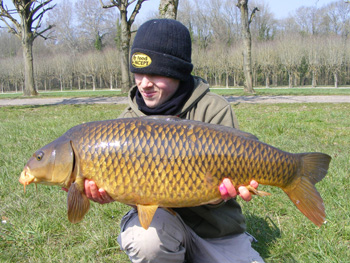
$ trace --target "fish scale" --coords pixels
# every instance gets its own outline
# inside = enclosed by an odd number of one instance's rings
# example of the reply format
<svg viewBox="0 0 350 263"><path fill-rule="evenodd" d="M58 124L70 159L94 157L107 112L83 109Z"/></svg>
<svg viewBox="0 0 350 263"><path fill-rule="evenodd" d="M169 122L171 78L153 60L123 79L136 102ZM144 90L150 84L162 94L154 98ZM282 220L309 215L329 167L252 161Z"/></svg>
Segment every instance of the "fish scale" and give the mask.
<svg viewBox="0 0 350 263"><path fill-rule="evenodd" d="M79 222L90 207L84 193L84 180L89 179L94 181L99 188L103 188L114 200L132 205L137 205L141 224L147 228L157 207L188 207L201 205L219 200L221 196L218 188L224 178L229 178L236 188L243 185L247 187L252 179L262 184L277 186L283 189L293 202L311 221L320 226L325 221L325 213L322 199L313 184L319 182L326 175L331 157L322 153L289 153L259 141L255 136L232 128L171 117L155 117L122 119L85 123L72 128L59 138L36 152L28 162L20 178L20 182L26 185L32 182L37 183L57 184L69 188L68 197L68 218L73 222ZM52 160L48 157L42 159L35 157L40 155L51 156L54 151L57 160ZM52 171L48 173L48 167L57 166ZM249 189L262 196L263 192Z"/></svg>
<svg viewBox="0 0 350 263"><path fill-rule="evenodd" d="M115 174L124 175L119 186L111 194L116 196L118 191L125 192L124 186L130 183L137 188L137 192L142 190L138 185L139 177L144 176L144 171L140 172L140 168L144 166L151 169L146 173L146 181L152 182L152 187L145 185L148 192L158 192L156 198L168 199L166 195L157 190L164 182L164 178L167 178L167 184L178 192L180 188L181 195L177 195L179 199L191 196L192 192L187 188L175 187L179 185L194 185L205 191L206 187L216 188L218 182L236 170L240 181L232 179L235 184L246 184L249 179L249 174L256 174L263 173L263 179L267 180L276 177L276 171L271 171L268 166L264 166L261 160L265 159L258 153L259 147L254 148L255 144L242 145L241 140L231 140L220 133L214 131L210 132L204 128L193 129L179 125L169 125L165 128L158 124L151 128L150 125L143 125L139 122L134 121L117 128L109 124L106 130L99 126L86 130L88 140L84 141L86 145L79 152L84 160L86 156L92 159L92 164L86 167L94 166L82 174L87 178L92 174L97 174L97 185L101 179L113 176L115 181ZM108 131L113 131L108 138L109 143L113 142L122 145L121 152L129 153L113 159L113 164L107 161L112 152L117 150L113 147L95 147L103 142L101 133ZM208 186L205 178L208 172L217 178L215 186ZM225 156L230 156L238 149L244 149L248 154L243 156L229 159ZM209 141L206 153L202 157L198 155L198 151L205 142ZM108 164L116 168L121 157L124 161L118 170L100 168ZM138 148L140 144L150 146L144 153ZM168 157L178 152L177 164ZM194 175L201 178L195 184L190 175ZM162 145L165 140L167 145L176 145L171 148L167 147L167 152ZM240 167L255 167L251 171L247 169L241 171ZM133 183L130 179L131 175L138 175ZM168 171L177 171L177 177ZM156 180L152 177L163 177L163 180ZM188 138L180 142L180 136ZM281 162L276 159L272 162ZM140 165L140 159L144 161ZM151 158L146 158L149 154ZM226 143L219 142L224 140Z"/></svg>

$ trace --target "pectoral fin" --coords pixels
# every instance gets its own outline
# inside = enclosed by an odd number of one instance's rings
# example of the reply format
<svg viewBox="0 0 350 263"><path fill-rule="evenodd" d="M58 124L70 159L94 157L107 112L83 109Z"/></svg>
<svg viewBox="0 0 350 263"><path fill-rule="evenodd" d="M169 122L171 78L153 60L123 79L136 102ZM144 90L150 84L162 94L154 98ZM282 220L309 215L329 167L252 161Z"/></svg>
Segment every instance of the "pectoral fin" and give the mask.
<svg viewBox="0 0 350 263"><path fill-rule="evenodd" d="M147 230L152 221L154 215L158 207L158 205L137 205L138 214L140 223L143 228Z"/></svg>
<svg viewBox="0 0 350 263"><path fill-rule="evenodd" d="M79 190L77 184L78 183L72 183L69 189L67 198L68 212L68 218L71 223L77 223L81 221L89 209L90 203L84 192Z"/></svg>

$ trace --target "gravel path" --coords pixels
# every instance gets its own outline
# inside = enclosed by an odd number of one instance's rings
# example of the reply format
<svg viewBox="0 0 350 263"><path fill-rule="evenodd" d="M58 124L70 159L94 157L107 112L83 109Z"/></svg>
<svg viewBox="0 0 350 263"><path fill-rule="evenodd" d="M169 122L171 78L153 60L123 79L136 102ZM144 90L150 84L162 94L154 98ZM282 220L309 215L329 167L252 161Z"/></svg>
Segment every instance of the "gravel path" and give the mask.
<svg viewBox="0 0 350 263"><path fill-rule="evenodd" d="M227 96L225 97L229 102L234 104L243 103L350 103L350 96L346 96L340 95L342 96ZM12 106L35 105L57 105L80 104L127 104L127 97L96 97L88 98L90 97L83 98L41 98L19 99L0 99L0 106Z"/></svg>

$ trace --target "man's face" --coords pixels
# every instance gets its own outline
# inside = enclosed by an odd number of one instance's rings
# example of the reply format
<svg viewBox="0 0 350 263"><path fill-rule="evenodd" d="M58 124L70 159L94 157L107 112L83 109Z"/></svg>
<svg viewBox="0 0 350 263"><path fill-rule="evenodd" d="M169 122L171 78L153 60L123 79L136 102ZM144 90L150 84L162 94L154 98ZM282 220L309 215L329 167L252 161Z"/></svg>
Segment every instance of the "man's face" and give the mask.
<svg viewBox="0 0 350 263"><path fill-rule="evenodd" d="M176 79L160 76L155 75L139 74L134 74L137 87L142 96L144 100L146 105L150 108L154 108L162 104L171 98L178 88L180 81Z"/></svg>

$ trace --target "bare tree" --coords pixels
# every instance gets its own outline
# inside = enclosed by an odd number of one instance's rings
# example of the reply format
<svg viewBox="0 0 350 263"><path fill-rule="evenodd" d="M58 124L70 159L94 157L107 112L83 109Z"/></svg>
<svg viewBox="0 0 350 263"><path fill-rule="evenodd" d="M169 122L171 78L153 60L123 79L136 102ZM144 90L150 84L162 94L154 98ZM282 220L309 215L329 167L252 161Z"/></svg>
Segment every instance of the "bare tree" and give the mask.
<svg viewBox="0 0 350 263"><path fill-rule="evenodd" d="M325 40L325 49L324 53L326 54L326 66L329 71L333 74L334 80L334 87L338 89L339 79L339 74L341 71L341 69L344 64L346 58L346 54L344 52L346 49L346 47L342 41L340 36L328 36Z"/></svg>
<svg viewBox="0 0 350 263"><path fill-rule="evenodd" d="M21 41L23 51L25 78L24 95L29 96L37 95L38 94L35 87L34 80L33 51L32 50L34 40L39 36L45 39L47 38L44 34L52 28L52 24L42 29L42 22L44 14L48 11L54 8L55 5L50 6L51 0L42 1L38 0L12 0L15 9L10 9L6 6L4 6L3 0L0 0L0 18L6 25L11 33L17 36ZM17 14L19 16L19 20L15 19Z"/></svg>
<svg viewBox="0 0 350 263"><path fill-rule="evenodd" d="M317 78L319 73L320 73L322 66L322 62L324 59L324 46L322 42L323 37L322 37L313 36L308 38L305 47L307 50L306 54L308 62L309 71L311 72L312 78L312 86L314 89L317 85Z"/></svg>
<svg viewBox="0 0 350 263"><path fill-rule="evenodd" d="M121 65L122 81L121 86L122 92L127 92L131 86L131 80L129 70L129 53L131 37L131 27L135 20L137 13L140 11L142 3L147 0L109 0L110 4L104 4L103 0L99 0L103 8L110 8L117 7L120 13L121 33ZM128 7L135 2L137 2L129 18L128 17Z"/></svg>
<svg viewBox="0 0 350 263"><path fill-rule="evenodd" d="M196 25L195 29L197 37L197 42L200 47L205 50L208 46L210 42L211 34L212 36L212 30L210 25L209 20L208 12L205 11L203 7L203 3L201 2L196 1L195 4L195 11L193 19L193 21Z"/></svg>
<svg viewBox="0 0 350 263"><path fill-rule="evenodd" d="M1 49L0 55L0 59L13 56L16 56L21 46L20 42L17 37L12 34L9 33L4 30L0 30L0 51Z"/></svg>
<svg viewBox="0 0 350 263"><path fill-rule="evenodd" d="M112 49L107 49L103 51L103 60L102 67L103 73L106 79L109 83L109 89L113 89L114 86L117 87L118 81L118 77L120 69L119 64L119 53L115 48L110 48Z"/></svg>
<svg viewBox="0 0 350 263"><path fill-rule="evenodd" d="M279 57L281 64L285 69L288 74L289 84L289 88L293 88L293 80L297 75L298 66L301 64L301 61L305 51L304 46L303 38L296 34L294 35L290 35L284 38L278 42L276 48L278 51Z"/></svg>
<svg viewBox="0 0 350 263"><path fill-rule="evenodd" d="M234 26L236 21L234 19L235 17L231 15L236 11L237 13L239 12L236 7L232 4L232 0L228 0L224 1L220 0L208 0L207 3L203 1L201 5L204 10L212 10L206 14L208 16L207 20L211 28L212 38L216 41L220 40L228 45L232 44L232 43L238 38L234 36Z"/></svg>
<svg viewBox="0 0 350 263"><path fill-rule="evenodd" d="M245 81L244 90L249 93L253 93L255 92L253 88L252 77L252 70L251 49L251 45L252 47L251 40L250 25L254 16L255 12L260 10L256 7L254 8L250 16L249 17L248 10L248 0L238 0L237 6L240 10L241 16L241 23L243 42L244 49L243 50L244 69Z"/></svg>
<svg viewBox="0 0 350 263"><path fill-rule="evenodd" d="M343 36L344 40L348 38L350 34L350 5L349 5L345 2L337 1L339 2L335 2L331 3L325 7L327 11L326 12L326 17L328 18L329 22L329 26L330 30L334 32L335 34L339 34Z"/></svg>
<svg viewBox="0 0 350 263"><path fill-rule="evenodd" d="M304 34L310 34L315 35L319 33L321 26L321 11L315 6L307 7L303 6L299 8L296 10L295 20L300 29L300 32Z"/></svg>
<svg viewBox="0 0 350 263"><path fill-rule="evenodd" d="M65 52L70 51L68 52L74 53L80 51L79 48L76 24L74 18L74 10L72 2L69 0L62 0L57 6L54 12L49 12L47 20L49 24L54 24L55 26L52 31L55 37L53 44L57 46L61 46Z"/></svg>
<svg viewBox="0 0 350 263"><path fill-rule="evenodd" d="M266 88L270 88L270 78L271 78L274 67L274 66L277 62L277 58L276 49L274 42L269 41L271 42L266 42L260 43L256 49L256 56L257 62L260 67L261 70L264 75L265 79L265 84Z"/></svg>
<svg viewBox="0 0 350 263"><path fill-rule="evenodd" d="M79 29L78 33L81 41L85 42L86 49L90 49L98 36L101 40L101 45L103 40L104 42L106 35L116 32L115 31L115 18L117 14L116 10L112 9L103 9L100 4L98 0L77 0L75 3L75 7L77 20L77 24Z"/></svg>
<svg viewBox="0 0 350 263"><path fill-rule="evenodd" d="M160 0L159 9L159 13L161 18L176 19L179 0Z"/></svg>
<svg viewBox="0 0 350 263"><path fill-rule="evenodd" d="M262 40L269 40L273 39L275 34L276 34L277 28L277 23L273 13L270 10L270 8L268 4L264 3L264 1L252 1L253 6L254 6L258 7L259 11L259 12L255 14L254 20L251 25L251 32L254 37L254 34L256 38L261 41Z"/></svg>

